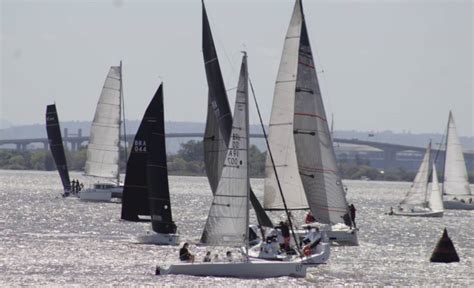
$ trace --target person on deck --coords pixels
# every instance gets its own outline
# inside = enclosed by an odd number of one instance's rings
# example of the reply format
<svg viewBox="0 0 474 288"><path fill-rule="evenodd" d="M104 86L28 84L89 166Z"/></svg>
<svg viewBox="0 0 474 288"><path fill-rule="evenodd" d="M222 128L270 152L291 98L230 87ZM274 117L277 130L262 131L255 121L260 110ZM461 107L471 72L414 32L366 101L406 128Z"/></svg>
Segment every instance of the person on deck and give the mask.
<svg viewBox="0 0 474 288"><path fill-rule="evenodd" d="M289 248L290 237L289 224L288 226L287 222L282 222L282 220L279 224L278 228L282 231L281 232L283 239L283 249L288 250Z"/></svg>
<svg viewBox="0 0 474 288"><path fill-rule="evenodd" d="M227 251L226 254L226 262L233 262L233 259L231 251Z"/></svg>
<svg viewBox="0 0 474 288"><path fill-rule="evenodd" d="M189 252L188 248L189 244L187 242L185 243L184 243L182 248L180 249L179 254L180 261L185 261L193 263L194 261L194 255Z"/></svg>
<svg viewBox="0 0 474 288"><path fill-rule="evenodd" d="M355 220L356 214L356 209L354 205L352 203L349 207L350 213L351 218L354 226L354 228L356 228L356 224Z"/></svg>
<svg viewBox="0 0 474 288"><path fill-rule="evenodd" d="M203 260L203 262L211 262L211 252L209 251L208 250Z"/></svg>
<svg viewBox="0 0 474 288"><path fill-rule="evenodd" d="M316 220L312 214L310 210L306 215L305 219L305 223L308 224L315 222Z"/></svg>

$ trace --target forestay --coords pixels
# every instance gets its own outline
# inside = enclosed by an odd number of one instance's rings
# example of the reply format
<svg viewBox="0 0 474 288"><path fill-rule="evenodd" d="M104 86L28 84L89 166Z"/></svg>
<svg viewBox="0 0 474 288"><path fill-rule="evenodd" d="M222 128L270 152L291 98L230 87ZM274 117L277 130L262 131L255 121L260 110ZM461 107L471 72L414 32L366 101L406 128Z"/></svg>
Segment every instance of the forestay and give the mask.
<svg viewBox="0 0 474 288"><path fill-rule="evenodd" d="M289 27L287 31L275 87L269 129L268 142L273 155L275 167L279 178L282 190L288 209L307 209L308 205L298 170L298 166L295 151L295 142L293 136L294 105L295 101L296 81L298 66L298 54L302 20L302 16L299 1L296 1ZM275 174L270 157L267 151L264 187L264 208L268 210L283 210L284 208Z"/></svg>
<svg viewBox="0 0 474 288"><path fill-rule="evenodd" d="M310 209L316 220L321 223L332 224L345 222L342 217L348 213L348 205L336 161L331 134L326 115L318 81L303 12L301 12L302 16L301 31L299 50L297 79L295 91L294 132L295 145L299 171Z"/></svg>
<svg viewBox="0 0 474 288"><path fill-rule="evenodd" d="M465 162L461 144L458 136L454 120L452 113L450 111L449 115L445 161L443 192L449 195L471 195L471 190L470 190Z"/></svg>
<svg viewBox="0 0 474 288"><path fill-rule="evenodd" d="M108 178L114 178L118 179L119 171L119 143L120 139L121 111L121 68L118 66L112 66L110 69L104 84L97 106L93 122L91 127L90 136L87 152L87 159L85 169L86 175Z"/></svg>
<svg viewBox="0 0 474 288"><path fill-rule="evenodd" d="M248 82L246 56L244 57L241 68L235 105L233 123L230 142L220 180L213 199L203 234L200 242L213 245L234 246L243 247L247 242L246 238L248 223L249 195L248 163L247 159L248 149Z"/></svg>

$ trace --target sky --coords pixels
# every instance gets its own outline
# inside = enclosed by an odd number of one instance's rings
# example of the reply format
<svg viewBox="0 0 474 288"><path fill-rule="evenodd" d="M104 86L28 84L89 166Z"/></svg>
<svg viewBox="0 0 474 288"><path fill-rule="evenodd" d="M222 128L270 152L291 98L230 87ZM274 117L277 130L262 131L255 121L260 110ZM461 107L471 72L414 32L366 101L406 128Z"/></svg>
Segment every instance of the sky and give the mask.
<svg viewBox="0 0 474 288"><path fill-rule="evenodd" d="M183 121L204 122L207 108L207 87L201 49L202 14L200 0L152 1L101 0L83 1L44 1L0 0L1 26L0 129L8 123L16 125L43 123L46 105L56 102L60 120L92 120L99 95L109 67L123 61L125 111L127 119L140 119L159 84L164 81L165 115L166 121ZM474 4L470 1L306 1L303 5L327 115L334 114L336 130L391 131L419 133L444 133L449 111L453 111L459 135L474 136L473 14ZM248 51L249 71L265 122L269 122L274 86L284 39L294 5L293 0L206 0L206 6L232 109L242 50ZM250 122L259 123L255 109L251 106Z"/></svg>

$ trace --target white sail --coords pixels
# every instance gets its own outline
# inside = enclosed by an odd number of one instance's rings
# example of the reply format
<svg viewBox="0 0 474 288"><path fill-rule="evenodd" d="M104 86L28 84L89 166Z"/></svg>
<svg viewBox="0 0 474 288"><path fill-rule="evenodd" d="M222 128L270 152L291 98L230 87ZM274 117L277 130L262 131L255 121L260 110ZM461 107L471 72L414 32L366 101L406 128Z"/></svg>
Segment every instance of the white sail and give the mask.
<svg viewBox="0 0 474 288"><path fill-rule="evenodd" d="M431 141L428 145L427 149L414 180L404 200L399 204L404 204L414 206L416 205L421 206L427 206L428 198L427 200L427 195L429 172L430 169Z"/></svg>
<svg viewBox="0 0 474 288"><path fill-rule="evenodd" d="M87 175L107 178L118 178L119 168L119 149L121 117L121 70L120 66L112 66L110 69L104 84L97 106L93 122L91 127L90 136L87 152L87 158L85 172Z"/></svg>
<svg viewBox="0 0 474 288"><path fill-rule="evenodd" d="M303 12L301 12L303 18L301 29L297 77L295 90L294 117L293 131L299 172L310 209L317 222L328 224L344 223L344 217L348 212L348 205L338 169L331 135L318 81L310 43Z"/></svg>
<svg viewBox="0 0 474 288"><path fill-rule="evenodd" d="M471 195L465 162L461 144L456 129L454 119L451 112L449 114L447 138L445 162L443 192L448 195Z"/></svg>
<svg viewBox="0 0 474 288"><path fill-rule="evenodd" d="M292 16L285 40L275 87L271 116L269 126L269 133L268 140L273 156L280 183L287 205L288 209L307 209L308 205L299 173L295 150L295 144L293 136L293 129L295 94L298 65L298 54L300 39L302 17L300 3L301 2L297 1ZM270 157L267 152L266 163L266 175L264 183L264 208L269 210L274 209L284 209L283 204Z"/></svg>
<svg viewBox="0 0 474 288"><path fill-rule="evenodd" d="M247 241L249 198L248 161L247 163L248 154L248 82L246 56L244 56L241 69L234 111L233 124L228 150L221 176L211 206L202 238L200 242L212 245L233 246L241 247L246 245Z"/></svg>
<svg viewBox="0 0 474 288"><path fill-rule="evenodd" d="M444 211L442 195L439 185L435 164L433 163L432 173L431 194L430 192L429 207L430 209L435 212L440 211Z"/></svg>

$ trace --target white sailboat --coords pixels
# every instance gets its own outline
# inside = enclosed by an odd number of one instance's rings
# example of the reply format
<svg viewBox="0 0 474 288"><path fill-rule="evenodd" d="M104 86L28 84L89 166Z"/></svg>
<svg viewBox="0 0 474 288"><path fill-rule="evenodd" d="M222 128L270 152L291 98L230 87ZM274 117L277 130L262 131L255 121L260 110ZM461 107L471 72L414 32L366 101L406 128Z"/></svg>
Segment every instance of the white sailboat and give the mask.
<svg viewBox="0 0 474 288"><path fill-rule="evenodd" d="M306 276L306 269L313 256L306 258L298 258L292 261L267 261L259 259L251 259L248 254L249 250L249 206L250 186L248 172L249 119L248 114L248 84L247 57L244 52L237 91L230 143L221 176L212 202L203 236L206 244L216 246L224 246L243 247L243 258L231 262L177 263L165 268L157 267L157 274L180 274L200 276L210 276L256 278L261 278L287 276L302 277ZM329 245L321 253L325 258L329 257Z"/></svg>
<svg viewBox="0 0 474 288"><path fill-rule="evenodd" d="M450 110L447 131L444 171L443 184L444 205L445 209L453 209L474 210L474 196L470 188L468 178L467 171L461 144L457 132L453 116Z"/></svg>
<svg viewBox="0 0 474 288"><path fill-rule="evenodd" d="M317 77L301 1L297 0L285 39L283 51L275 87L269 130L269 145L273 152L276 168L289 210L310 210L319 224L321 229L325 230L330 240L343 244L358 245L357 229L352 227L348 205L340 176L337 168L331 133L329 128ZM283 210L283 202L279 192L275 172L271 168L272 164L267 153L266 173L264 189L264 209L269 210Z"/></svg>
<svg viewBox="0 0 474 288"><path fill-rule="evenodd" d="M120 143L120 133L123 98L122 87L122 65L120 62L120 66L111 66L104 84L97 106L91 128L89 142L87 150L87 157L85 169L85 174L89 176L105 178L110 180L106 182L97 182L91 187L80 192L80 199L84 201L110 201L112 197L121 197L123 186L120 185L119 163Z"/></svg>
<svg viewBox="0 0 474 288"><path fill-rule="evenodd" d="M418 171L416 175L413 183L406 195L404 199L399 205L397 211L391 211L389 215L426 217L443 217L443 204L436 173L435 165L433 163L432 182L431 191L428 193L428 181L430 169L431 149L431 142L430 142ZM428 194L430 195L428 199Z"/></svg>

